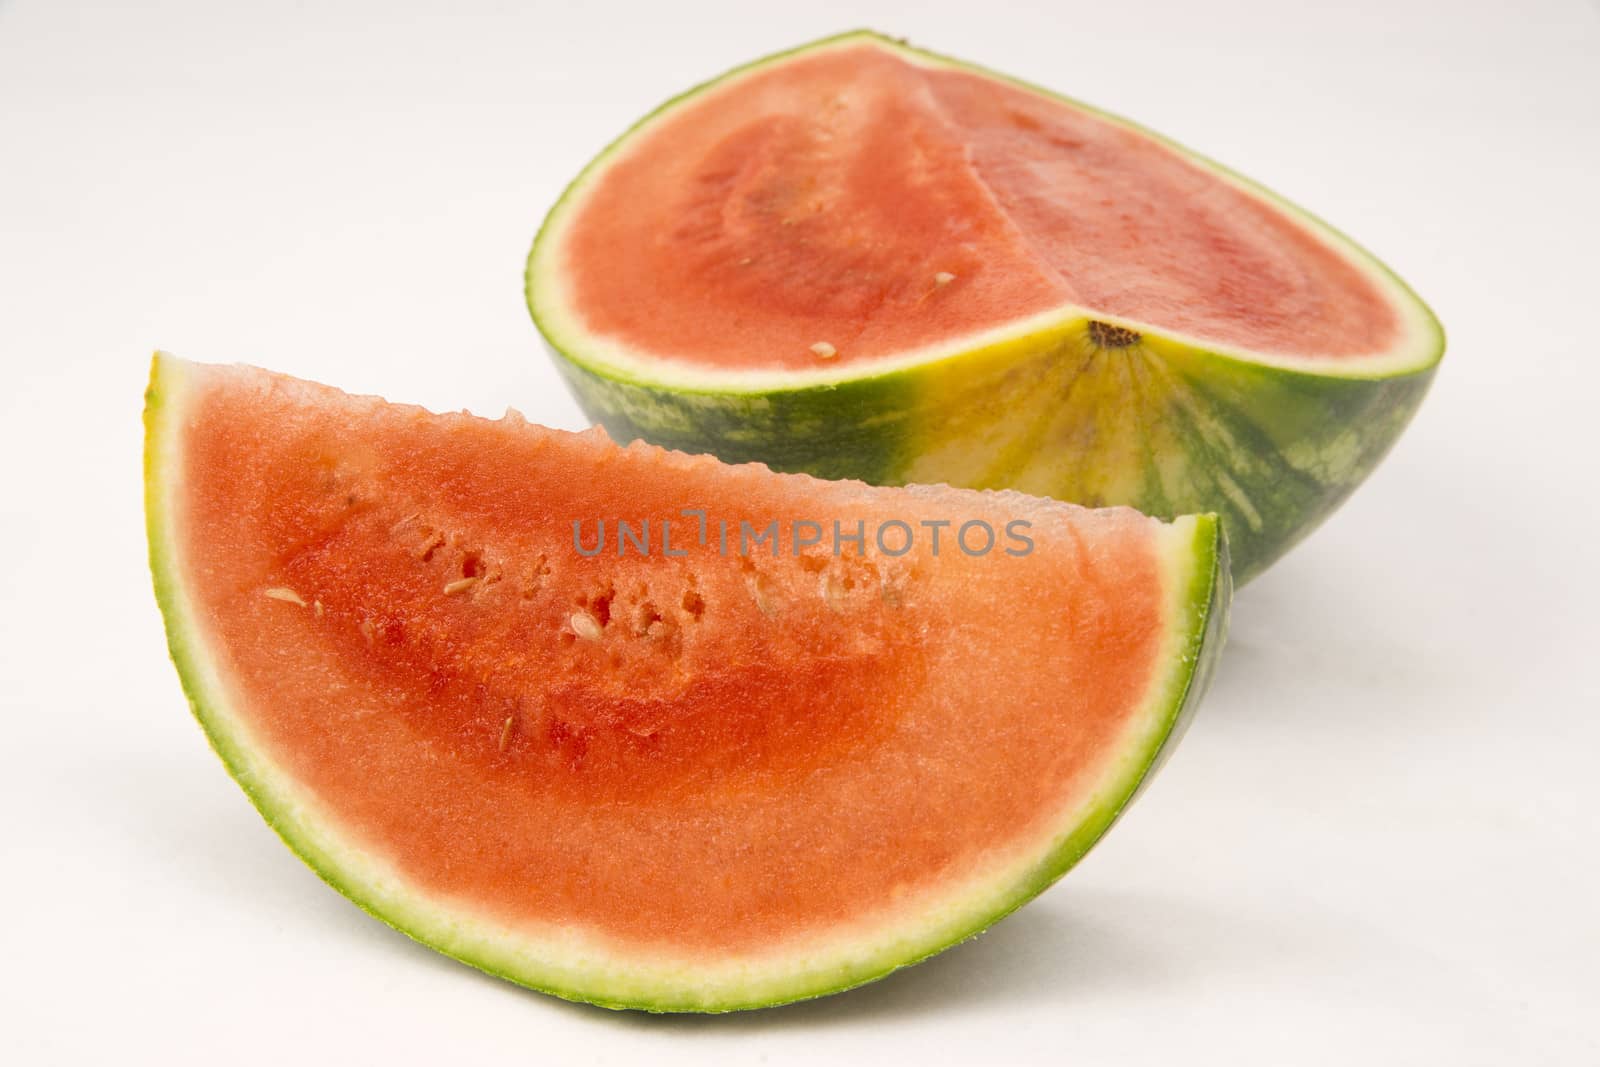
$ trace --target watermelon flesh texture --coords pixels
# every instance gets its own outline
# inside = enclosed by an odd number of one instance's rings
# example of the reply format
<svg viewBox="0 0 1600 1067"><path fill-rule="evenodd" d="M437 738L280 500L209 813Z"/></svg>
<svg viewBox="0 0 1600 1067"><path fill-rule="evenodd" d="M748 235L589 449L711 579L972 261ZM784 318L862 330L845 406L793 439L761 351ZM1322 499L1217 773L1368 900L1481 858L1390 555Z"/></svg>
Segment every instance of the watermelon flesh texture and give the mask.
<svg viewBox="0 0 1600 1067"><path fill-rule="evenodd" d="M831 483L531 426L396 406L244 367L209 367L157 356L148 398L147 485L152 565L176 664L209 739L267 820L330 883L377 916L441 951L525 985L593 1003L664 1010L729 1010L811 997L872 979L974 933L1043 889L1084 853L1129 801L1198 699L1221 639L1229 587L1222 539L1208 516L1164 524L1124 510L1091 511L1013 494ZM717 550L722 518L790 528L799 520L866 524L985 520L1000 534L996 550L979 557L920 539L901 557L819 546ZM575 551L572 522L592 550L597 520L651 520L653 552ZM1005 555L1007 522L1027 520L1032 552ZM680 511L707 512L706 543ZM662 554L660 519L673 519L672 552Z"/></svg>
<svg viewBox="0 0 1600 1067"><path fill-rule="evenodd" d="M1136 320L1237 348L1332 360L1387 351L1403 325L1374 280L1284 212L1197 167L1154 138L972 70L918 64L905 54L864 40L761 69L650 126L587 194L568 252L570 299L590 330L661 358L716 367L815 369L821 358L862 365L1073 305L1103 319Z"/></svg>
<svg viewBox="0 0 1600 1067"><path fill-rule="evenodd" d="M818 43L744 67L676 99L643 121L587 167L546 220L528 261L528 304L582 407L616 437L880 484L928 482L1021 490L1091 505L1125 504L1159 517L1214 511L1225 519L1237 577L1255 576L1330 513L1385 455L1419 404L1444 346L1430 311L1378 261L1327 226L1246 180L1131 123L992 73L862 32Z"/></svg>

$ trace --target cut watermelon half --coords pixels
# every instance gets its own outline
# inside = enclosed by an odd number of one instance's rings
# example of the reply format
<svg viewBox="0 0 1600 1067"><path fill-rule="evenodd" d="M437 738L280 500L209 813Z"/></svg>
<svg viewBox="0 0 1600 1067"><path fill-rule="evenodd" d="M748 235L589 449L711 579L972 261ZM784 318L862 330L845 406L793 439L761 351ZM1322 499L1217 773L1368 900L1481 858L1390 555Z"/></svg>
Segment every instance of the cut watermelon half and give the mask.
<svg viewBox="0 0 1600 1067"><path fill-rule="evenodd" d="M1237 576L1252 577L1312 528L1370 472L1415 411L1443 349L1442 332L1424 304L1373 257L1313 217L1220 166L1128 122L1017 81L868 33L853 33L758 61L670 101L591 162L550 214L528 259L528 304L583 408L616 436L835 477L1012 488L1092 504L1129 504L1156 516L1215 511L1226 520Z"/></svg>
<svg viewBox="0 0 1600 1067"><path fill-rule="evenodd" d="M606 1006L721 1012L821 995L877 978L981 930L1050 885L1106 831L1156 765L1200 697L1222 639L1229 588L1221 530L1212 516L1162 523L1123 509L1094 511L1015 494L835 483L530 426L393 405L249 368L204 366L157 356L147 397L146 485L151 565L174 659L193 708L217 753L267 821L325 880L375 916L446 954L529 987Z"/></svg>

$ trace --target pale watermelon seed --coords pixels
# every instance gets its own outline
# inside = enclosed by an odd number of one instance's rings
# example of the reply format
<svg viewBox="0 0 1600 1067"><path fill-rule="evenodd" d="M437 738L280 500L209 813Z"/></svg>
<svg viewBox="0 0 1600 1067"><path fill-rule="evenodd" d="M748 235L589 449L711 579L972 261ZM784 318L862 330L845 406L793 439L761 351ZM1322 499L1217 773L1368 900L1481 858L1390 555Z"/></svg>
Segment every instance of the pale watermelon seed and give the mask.
<svg viewBox="0 0 1600 1067"><path fill-rule="evenodd" d="M761 574L752 574L749 579L749 586L754 604L762 614L770 617L776 614L777 606L773 598L770 594L769 583Z"/></svg>
<svg viewBox="0 0 1600 1067"><path fill-rule="evenodd" d="M602 630L598 621L586 611L579 610L570 616L569 623L574 633L585 640L598 641L602 635Z"/></svg>

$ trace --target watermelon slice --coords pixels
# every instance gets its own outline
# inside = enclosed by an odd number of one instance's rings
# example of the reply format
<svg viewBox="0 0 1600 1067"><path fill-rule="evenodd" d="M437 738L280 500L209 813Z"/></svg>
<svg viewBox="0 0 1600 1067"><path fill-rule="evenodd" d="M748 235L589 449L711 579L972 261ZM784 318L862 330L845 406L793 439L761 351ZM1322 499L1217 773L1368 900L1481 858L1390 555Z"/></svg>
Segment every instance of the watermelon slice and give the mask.
<svg viewBox="0 0 1600 1067"><path fill-rule="evenodd" d="M869 981L979 931L1050 885L1101 836L1145 780L1199 699L1223 635L1229 586L1220 528L1212 516L1160 523L1125 509L1093 511L1015 494L833 483L554 430L387 404L253 369L191 364L157 355L147 398L146 483L151 565L174 659L193 708L215 749L266 820L318 874L369 912L442 952L526 986L598 1004L664 1010L731 1010L815 996Z"/></svg>
<svg viewBox="0 0 1600 1067"><path fill-rule="evenodd" d="M1251 578L1316 525L1372 470L1416 410L1443 350L1442 331L1424 304L1376 260L1319 221L1227 170L1135 125L1025 84L864 32L824 41L741 68L668 103L591 162L550 214L529 255L528 305L583 408L616 437L880 484L931 482L1017 489L1093 505L1126 503L1156 516L1215 511L1225 519L1237 578Z"/></svg>

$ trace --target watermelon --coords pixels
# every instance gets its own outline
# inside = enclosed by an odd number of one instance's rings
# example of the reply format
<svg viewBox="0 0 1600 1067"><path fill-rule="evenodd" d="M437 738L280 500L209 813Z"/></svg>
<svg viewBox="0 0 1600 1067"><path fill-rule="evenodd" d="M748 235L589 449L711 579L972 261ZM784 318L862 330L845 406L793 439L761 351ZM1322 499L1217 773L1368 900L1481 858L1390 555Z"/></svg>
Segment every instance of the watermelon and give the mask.
<svg viewBox="0 0 1600 1067"><path fill-rule="evenodd" d="M1224 517L1237 580L1252 578L1321 521L1369 474L1417 409L1444 348L1441 328L1426 306L1376 259L1322 223L1256 185L1143 128L1043 90L870 33L851 33L750 64L673 100L638 124L584 170L544 221L527 264L528 307L582 407L616 437L877 484L941 482L981 488L1008 487L1091 505L1124 504L1161 517L1212 511Z"/></svg>
<svg viewBox="0 0 1600 1067"><path fill-rule="evenodd" d="M1223 537L1214 516L1160 523L1127 509L1088 510L1014 493L836 483L540 427L397 406L245 367L202 366L158 355L147 395L146 493L151 567L174 661L197 718L226 767L281 838L329 883L372 914L447 955L535 989L616 1008L717 1011L775 1004L843 989L881 976L977 932L1049 886L1107 830L1176 738L1204 688L1223 635L1229 590Z"/></svg>

